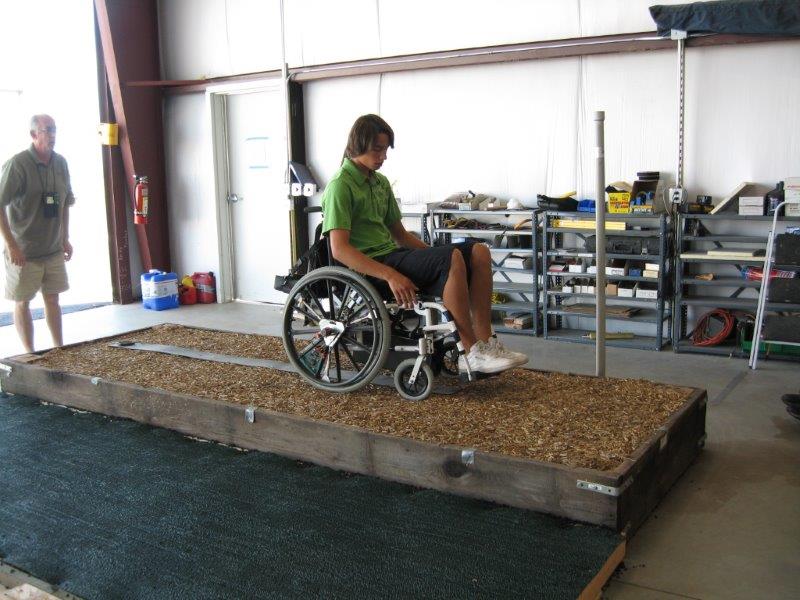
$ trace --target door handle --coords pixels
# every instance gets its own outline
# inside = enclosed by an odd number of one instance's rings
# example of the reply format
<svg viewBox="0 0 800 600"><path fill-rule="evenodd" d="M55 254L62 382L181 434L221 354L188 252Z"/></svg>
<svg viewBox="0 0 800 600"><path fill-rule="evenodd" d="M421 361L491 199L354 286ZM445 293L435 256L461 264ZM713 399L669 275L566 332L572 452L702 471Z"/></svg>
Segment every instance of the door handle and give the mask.
<svg viewBox="0 0 800 600"><path fill-rule="evenodd" d="M227 201L230 203L236 203L240 201L244 200L244 197L236 194L229 194L227 197Z"/></svg>

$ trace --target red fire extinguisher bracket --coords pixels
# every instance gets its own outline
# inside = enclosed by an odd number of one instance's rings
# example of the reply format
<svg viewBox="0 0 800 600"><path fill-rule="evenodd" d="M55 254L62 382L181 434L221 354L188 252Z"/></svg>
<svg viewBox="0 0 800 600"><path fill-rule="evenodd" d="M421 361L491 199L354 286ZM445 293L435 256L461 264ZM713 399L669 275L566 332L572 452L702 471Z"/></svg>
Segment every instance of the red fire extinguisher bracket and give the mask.
<svg viewBox="0 0 800 600"><path fill-rule="evenodd" d="M134 223L145 225L148 221L149 195L149 180L147 176L135 176L134 201Z"/></svg>

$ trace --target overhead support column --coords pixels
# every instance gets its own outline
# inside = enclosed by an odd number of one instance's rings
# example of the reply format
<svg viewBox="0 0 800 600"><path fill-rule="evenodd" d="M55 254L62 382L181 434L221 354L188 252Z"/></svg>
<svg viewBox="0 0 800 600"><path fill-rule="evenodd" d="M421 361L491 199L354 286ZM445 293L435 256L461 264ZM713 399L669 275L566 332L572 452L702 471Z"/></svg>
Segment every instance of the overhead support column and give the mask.
<svg viewBox="0 0 800 600"><path fill-rule="evenodd" d="M288 117L290 148L289 160L297 163L306 164L305 128L303 90L302 85L289 79L286 84L288 88ZM308 215L304 212L308 205L308 199L304 196L294 197L290 195L289 200L291 204L290 211L291 243L292 249L291 259L293 264L309 249L309 236Z"/></svg>
<svg viewBox="0 0 800 600"><path fill-rule="evenodd" d="M134 302L131 277L130 252L125 198L127 193L121 155L115 146L106 145L102 149L108 240L112 285L112 298L115 303L126 304ZM98 96L100 100L100 122L109 123L117 122L111 102L106 71L103 65L103 57L97 21L95 16L95 32L98 80Z"/></svg>
<svg viewBox="0 0 800 600"><path fill-rule="evenodd" d="M113 233L117 247L127 246L127 240L123 240L123 231L127 232L127 215L131 210L134 175L145 175L149 178L150 196L147 225L134 225L143 269L157 268L170 271L170 260L163 145L162 102L160 90L127 86L127 81L160 78L157 8L157 0L95 0L96 15L110 97L119 132L119 144L125 180L124 194L112 194L113 208L109 212L114 222ZM118 222L125 214L125 223Z"/></svg>

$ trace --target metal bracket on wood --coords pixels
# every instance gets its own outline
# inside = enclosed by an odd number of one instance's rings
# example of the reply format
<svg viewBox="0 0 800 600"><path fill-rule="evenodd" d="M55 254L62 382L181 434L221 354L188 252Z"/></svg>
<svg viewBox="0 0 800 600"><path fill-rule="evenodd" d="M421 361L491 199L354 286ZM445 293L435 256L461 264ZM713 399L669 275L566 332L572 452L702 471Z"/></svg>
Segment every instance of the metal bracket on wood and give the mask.
<svg viewBox="0 0 800 600"><path fill-rule="evenodd" d="M621 495L631 484L634 478L630 478L624 482L621 486L617 487L608 486L601 484L580 480L577 481L577 486L578 488L603 494L616 497Z"/></svg>
<svg viewBox="0 0 800 600"><path fill-rule="evenodd" d="M100 384L101 378L95 376L90 379L91 383L96 386Z"/></svg>
<svg viewBox="0 0 800 600"><path fill-rule="evenodd" d="M464 449L461 453L461 462L466 466L473 466L475 458L474 457L475 453L475 449Z"/></svg>
<svg viewBox="0 0 800 600"><path fill-rule="evenodd" d="M254 423L255 419L255 407L250 406L246 408L245 413L245 418L246 422L251 424Z"/></svg>
<svg viewBox="0 0 800 600"><path fill-rule="evenodd" d="M664 432L659 441L659 451L663 451L666 447L668 442L669 436L669 432L667 428L662 427L658 430Z"/></svg>

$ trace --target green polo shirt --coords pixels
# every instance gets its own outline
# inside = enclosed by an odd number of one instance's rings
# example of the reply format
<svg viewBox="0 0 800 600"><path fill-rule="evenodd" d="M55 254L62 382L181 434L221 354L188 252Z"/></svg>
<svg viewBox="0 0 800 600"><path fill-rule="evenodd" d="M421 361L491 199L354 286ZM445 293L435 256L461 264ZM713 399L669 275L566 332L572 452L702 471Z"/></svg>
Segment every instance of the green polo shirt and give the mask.
<svg viewBox="0 0 800 600"><path fill-rule="evenodd" d="M32 260L43 259L63 252L63 212L65 206L74 204L75 200L72 191L67 163L63 156L53 152L48 164L41 162L32 145L28 149L15 155L4 164L0 178L0 209L5 210L13 236L26 258ZM43 197L44 192L58 194L58 204L56 216L46 218Z"/></svg>
<svg viewBox="0 0 800 600"><path fill-rule="evenodd" d="M372 258L382 256L394 250L398 247L392 238L389 227L401 219L400 211L387 178L374 171L368 179L351 160L345 159L340 169L327 185L322 198L323 220L323 233L336 229L350 230L350 243L357 249Z"/></svg>

